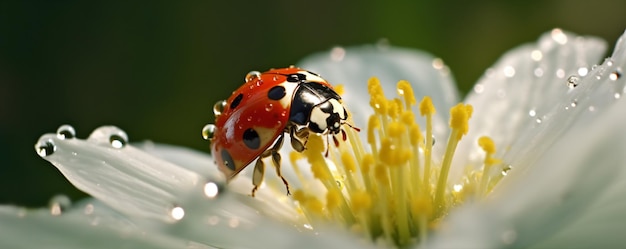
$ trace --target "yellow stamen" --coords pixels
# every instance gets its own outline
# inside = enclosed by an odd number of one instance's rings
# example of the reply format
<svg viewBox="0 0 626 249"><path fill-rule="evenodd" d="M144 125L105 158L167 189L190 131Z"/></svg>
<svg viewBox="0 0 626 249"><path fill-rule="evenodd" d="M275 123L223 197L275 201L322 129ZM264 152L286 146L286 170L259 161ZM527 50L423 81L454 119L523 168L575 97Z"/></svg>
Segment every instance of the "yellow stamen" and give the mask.
<svg viewBox="0 0 626 249"><path fill-rule="evenodd" d="M344 125L347 141L339 140L339 146L325 147L325 136L310 135L303 155L311 166L314 178L320 181L326 189L325 196L315 190L316 195L307 194L306 190L317 185L302 183L303 190L295 191L293 196L302 212L312 225L330 221L340 221L353 231L377 240L381 238L398 247L405 247L416 242L423 242L428 236L429 231L438 227L438 222L445 217L449 209L466 201L467 196L482 198L498 183L499 178L490 177L489 171L502 162L495 158L496 148L493 140L487 137L481 137L478 142L485 152L482 168L466 165L466 171L458 182L449 182L448 177L459 141L469 130L469 123L473 110L471 105L459 104L450 109L450 132L443 157L433 160L433 121L436 111L431 99L426 95L419 104L419 113L425 120L425 130L421 129L412 110L416 102L411 85L404 80L397 83L398 98L387 99L377 78L371 78L368 82L368 90L374 114L369 117L367 131L367 145L363 146L358 133ZM294 165L301 157L290 153L290 160ZM296 173L301 181L307 181L297 169ZM329 157L323 157L327 148Z"/></svg>

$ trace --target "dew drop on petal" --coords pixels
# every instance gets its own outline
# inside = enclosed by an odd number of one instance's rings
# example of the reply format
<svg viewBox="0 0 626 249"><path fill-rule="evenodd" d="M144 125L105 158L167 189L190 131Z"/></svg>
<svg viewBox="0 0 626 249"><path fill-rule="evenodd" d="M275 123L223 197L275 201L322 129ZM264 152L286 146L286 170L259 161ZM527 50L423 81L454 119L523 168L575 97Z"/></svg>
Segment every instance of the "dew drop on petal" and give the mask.
<svg viewBox="0 0 626 249"><path fill-rule="evenodd" d="M435 58L434 60L433 58L432 64L433 68L434 68L439 70L443 68L444 66L443 60L439 58Z"/></svg>
<svg viewBox="0 0 626 249"><path fill-rule="evenodd" d="M227 103L224 100L220 100L215 103L213 107L213 111L215 116L218 116L222 114L225 108Z"/></svg>
<svg viewBox="0 0 626 249"><path fill-rule="evenodd" d="M613 61L609 58L608 57L606 64L607 62L607 66L612 66L613 65Z"/></svg>
<svg viewBox="0 0 626 249"><path fill-rule="evenodd" d="M76 134L75 129L70 125L64 124L66 125L61 125L57 130L57 137L60 139L70 139L75 138Z"/></svg>
<svg viewBox="0 0 626 249"><path fill-rule="evenodd" d="M580 67L577 72L579 72L577 73L581 76L586 76L588 72L588 68L584 67Z"/></svg>
<svg viewBox="0 0 626 249"><path fill-rule="evenodd" d="M71 202L70 198L64 195L56 195L51 198L49 202L49 207L51 215L57 216L60 215L71 207Z"/></svg>
<svg viewBox="0 0 626 249"><path fill-rule="evenodd" d="M565 76L565 71L562 69L558 69L556 72L556 76L559 78L564 78Z"/></svg>
<svg viewBox="0 0 626 249"><path fill-rule="evenodd" d="M511 169L513 168L512 165L508 165L506 166L502 169L502 170L501 174L504 176L506 176Z"/></svg>
<svg viewBox="0 0 626 249"><path fill-rule="evenodd" d="M218 184L214 182L209 182L204 185L204 194L209 198L214 198L218 196L220 192L220 188Z"/></svg>
<svg viewBox="0 0 626 249"><path fill-rule="evenodd" d="M125 135L125 133L123 134L113 134L109 137L109 141L112 147L117 149L121 149L122 148L128 143L128 139Z"/></svg>
<svg viewBox="0 0 626 249"><path fill-rule="evenodd" d="M551 36L553 40L562 45L566 44L567 42L567 37L563 32L561 29L556 28L551 31Z"/></svg>
<svg viewBox="0 0 626 249"><path fill-rule="evenodd" d="M588 107L588 109L590 112L594 112L595 111L595 107L592 105Z"/></svg>
<svg viewBox="0 0 626 249"><path fill-rule="evenodd" d="M617 99L621 98L621 94L619 93L614 93L614 98Z"/></svg>
<svg viewBox="0 0 626 249"><path fill-rule="evenodd" d="M614 81L618 80L621 76L621 72L620 71L616 71L614 72L609 75L609 79Z"/></svg>
<svg viewBox="0 0 626 249"><path fill-rule="evenodd" d="M504 66L503 72L505 76L505 77L510 78L514 76L515 74L515 69L511 66L506 66L505 68Z"/></svg>
<svg viewBox="0 0 626 249"><path fill-rule="evenodd" d="M529 116L531 117L535 117L536 116L536 112L535 109L531 109L529 112Z"/></svg>
<svg viewBox="0 0 626 249"><path fill-rule="evenodd" d="M567 85L571 90L571 88L575 88L578 84L579 78L577 76L573 75L571 76L569 76L567 80Z"/></svg>
<svg viewBox="0 0 626 249"><path fill-rule="evenodd" d="M238 218L231 218L229 221L229 227L233 228L237 228L239 226L240 222Z"/></svg>
<svg viewBox="0 0 626 249"><path fill-rule="evenodd" d="M214 136L217 128L216 127L214 124L206 124L202 129L202 135L203 139L208 140L212 139Z"/></svg>
<svg viewBox="0 0 626 249"><path fill-rule="evenodd" d="M533 50L531 53L531 58L535 61L540 61L542 59L543 55L541 51L537 50Z"/></svg>
<svg viewBox="0 0 626 249"><path fill-rule="evenodd" d="M574 99L570 104L571 107L576 107L577 105L577 99Z"/></svg>
<svg viewBox="0 0 626 249"><path fill-rule="evenodd" d="M95 208L93 204L89 203L90 204L85 205L84 209L84 213L85 215L89 215L93 214Z"/></svg>
<svg viewBox="0 0 626 249"><path fill-rule="evenodd" d="M482 93L484 91L484 87L483 84L476 84L473 89L475 93Z"/></svg>
<svg viewBox="0 0 626 249"><path fill-rule="evenodd" d="M537 125L538 124L542 123L542 119L541 118L537 118L536 121Z"/></svg>
<svg viewBox="0 0 626 249"><path fill-rule="evenodd" d="M177 221L183 219L185 215L185 212L183 208L179 206L176 206L170 210L170 215L173 219Z"/></svg>
<svg viewBox="0 0 626 249"><path fill-rule="evenodd" d="M342 47L335 47L331 49L330 56L331 60L334 61L338 62L343 60L345 56L346 52L344 48Z"/></svg>
<svg viewBox="0 0 626 249"><path fill-rule="evenodd" d="M39 141L37 144L37 146L35 146L37 150L37 155L38 153L40 157L45 157L53 154L57 149L56 145L54 145L54 141L51 140L53 139L48 139L44 141Z"/></svg>
<svg viewBox="0 0 626 249"><path fill-rule="evenodd" d="M261 73L258 71L250 71L250 72L246 74L245 78L245 82L249 82L253 80L257 79L261 77Z"/></svg>
<svg viewBox="0 0 626 249"><path fill-rule="evenodd" d="M539 77L543 76L543 69L539 68L536 68L534 71L534 75L537 77Z"/></svg>

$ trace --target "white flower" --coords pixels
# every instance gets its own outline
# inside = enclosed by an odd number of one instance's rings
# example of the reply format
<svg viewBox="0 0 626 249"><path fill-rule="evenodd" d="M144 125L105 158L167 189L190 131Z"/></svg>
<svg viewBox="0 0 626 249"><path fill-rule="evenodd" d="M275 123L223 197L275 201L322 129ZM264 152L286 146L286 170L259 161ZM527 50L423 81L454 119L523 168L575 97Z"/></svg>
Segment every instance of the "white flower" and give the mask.
<svg viewBox="0 0 626 249"><path fill-rule="evenodd" d="M432 114L432 129L421 116L398 126L400 130L419 125L423 134L430 129L436 142L432 149L432 178L428 182L427 201L402 194L390 204L368 203L373 197L357 205L355 192L344 190L351 199L350 207L357 221L350 222L326 213L317 218L301 196L286 196L282 184L270 174L255 198L248 196L251 186L249 175L244 173L226 186L208 154L179 147L146 143L130 145L124 131L112 126L98 128L85 140L77 139L71 126L61 126L56 134L44 134L35 146L38 153L57 167L73 185L95 197L73 205L61 197L54 198L50 209L31 210L9 206L0 206L0 248L213 248L322 248L392 246L396 243L432 248L503 248L508 247L559 248L616 247L626 242L623 232L626 227L626 164L622 152L626 135L626 103L621 99L626 81L621 73L626 64L626 46L621 37L611 57L602 61L605 43L593 37L581 37L555 29L541 37L537 43L522 46L507 53L478 82L464 101L473 108L462 105L455 110L465 118L460 128L447 128L448 110L459 100L449 70L440 59L413 50L385 47L336 48L331 52L310 57L297 65L321 74L330 82L343 84L343 97L356 125L365 128L372 112L364 97L368 94L365 84L372 75L378 77L381 89L388 93L397 91L395 84L398 80L408 80L417 100L428 94L438 111ZM408 234L400 235L402 229L389 224L370 206L402 207L402 197L408 207L420 206L422 211L408 210L416 222L408 221ZM412 160L425 163L431 137L420 133L419 152L409 155L392 147L388 159L382 151L376 162ZM324 186L309 176L306 167L300 167L300 173L289 170L282 171L295 187L309 191L313 195ZM370 94L378 97L373 105L389 105L400 110L404 102L383 100L380 92L370 90ZM372 235L371 220L361 221L358 217L380 217L380 234ZM332 149L329 163L340 165L340 149ZM438 177L446 164L448 152L452 154L448 177ZM383 151L389 134L376 136L376 146ZM342 178L345 173L339 168L340 176L335 178L349 190L351 180ZM364 141L368 141L368 128L359 133ZM467 124L470 128L465 137L460 136ZM394 219L402 214L392 212L388 219ZM295 165L308 164L294 157ZM427 107L414 114L434 111ZM455 150L445 145L459 142ZM390 131L393 124L379 124ZM406 86L400 87L405 95L410 91ZM360 138L353 136L349 140L352 144ZM344 220L334 226L333 220Z"/></svg>

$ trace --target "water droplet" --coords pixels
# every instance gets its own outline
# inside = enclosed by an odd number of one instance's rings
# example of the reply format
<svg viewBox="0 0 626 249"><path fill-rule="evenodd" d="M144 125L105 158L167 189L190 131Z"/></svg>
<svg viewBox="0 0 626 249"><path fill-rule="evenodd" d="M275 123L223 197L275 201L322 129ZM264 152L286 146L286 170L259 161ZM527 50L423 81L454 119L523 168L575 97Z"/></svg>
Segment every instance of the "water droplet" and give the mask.
<svg viewBox="0 0 626 249"><path fill-rule="evenodd" d="M584 67L580 67L578 70L578 74L581 76L583 76L587 75L588 71L588 68Z"/></svg>
<svg viewBox="0 0 626 249"><path fill-rule="evenodd" d="M218 116L222 114L225 108L227 103L224 100L220 100L215 103L213 107L213 111L215 116Z"/></svg>
<svg viewBox="0 0 626 249"><path fill-rule="evenodd" d="M124 133L122 134L113 134L109 137L109 141L112 147L117 149L121 149L122 148L128 143L128 138L124 135L127 135Z"/></svg>
<svg viewBox="0 0 626 249"><path fill-rule="evenodd" d="M455 192L459 192L463 189L463 185L459 184L455 184L454 186L453 184L453 189Z"/></svg>
<svg viewBox="0 0 626 249"><path fill-rule="evenodd" d="M229 221L229 227L233 228L237 228L239 226L240 222L238 218L231 218Z"/></svg>
<svg viewBox="0 0 626 249"><path fill-rule="evenodd" d="M75 129L70 125L64 124L66 125L61 125L57 130L57 137L60 139L70 139L75 138L75 133L76 135Z"/></svg>
<svg viewBox="0 0 626 249"><path fill-rule="evenodd" d="M258 71L250 71L245 77L245 82L249 82L253 80L257 79L261 77L261 73Z"/></svg>
<svg viewBox="0 0 626 249"><path fill-rule="evenodd" d="M556 28L551 31L551 36L554 41L562 45L566 44L568 39L567 38L567 37L563 32L561 29Z"/></svg>
<svg viewBox="0 0 626 249"><path fill-rule="evenodd" d="M265 110L268 112L272 110L273 108L273 104L271 103L269 103L265 105Z"/></svg>
<svg viewBox="0 0 626 249"><path fill-rule="evenodd" d="M513 167L510 165L506 165L508 166L505 166L502 170L501 174L504 176L506 176L508 173Z"/></svg>
<svg viewBox="0 0 626 249"><path fill-rule="evenodd" d="M185 216L185 212L183 208L179 206L174 206L170 211L170 217L177 221L181 220Z"/></svg>
<svg viewBox="0 0 626 249"><path fill-rule="evenodd" d="M434 60L433 58L432 64L433 68L434 68L439 70L443 68L444 66L443 60L439 58L435 58Z"/></svg>
<svg viewBox="0 0 626 249"><path fill-rule="evenodd" d="M564 78L565 76L565 71L562 69L558 69L556 72L556 76L559 78Z"/></svg>
<svg viewBox="0 0 626 249"><path fill-rule="evenodd" d="M621 72L620 71L616 71L614 72L609 75L609 79L614 81L618 80L621 76Z"/></svg>
<svg viewBox="0 0 626 249"><path fill-rule="evenodd" d="M313 229L312 225L311 225L307 223L308 224L304 224L303 227L310 230L314 230Z"/></svg>
<svg viewBox="0 0 626 249"><path fill-rule="evenodd" d="M531 117L535 117L536 115L536 111L533 109L532 108L529 112L529 116Z"/></svg>
<svg viewBox="0 0 626 249"><path fill-rule="evenodd" d="M209 182L204 185L204 193L208 198L212 199L216 197L220 194L221 190L221 186L219 185L215 182Z"/></svg>
<svg viewBox="0 0 626 249"><path fill-rule="evenodd" d="M85 215L89 215L93 214L95 208L93 204L89 203L90 204L85 205L84 209L84 213Z"/></svg>
<svg viewBox="0 0 626 249"><path fill-rule="evenodd" d="M47 139L49 140L41 141L39 142L36 147L37 152L41 157L45 157L50 155L54 153L56 151L56 147L52 139Z"/></svg>
<svg viewBox="0 0 626 249"><path fill-rule="evenodd" d="M542 123L542 119L541 118L537 118L536 121L537 125L538 124Z"/></svg>
<svg viewBox="0 0 626 249"><path fill-rule="evenodd" d="M435 136L433 135L430 137L432 138L432 142L431 146L434 146L436 142ZM426 138L424 138L423 143L426 144Z"/></svg>
<svg viewBox="0 0 626 249"><path fill-rule="evenodd" d="M573 75L571 76L569 76L567 80L567 86L570 88L575 88L578 84L579 78L577 76Z"/></svg>
<svg viewBox="0 0 626 249"><path fill-rule="evenodd" d="M533 50L531 53L531 58L535 61L539 61L541 60L543 56L541 51L537 50Z"/></svg>
<svg viewBox="0 0 626 249"><path fill-rule="evenodd" d="M484 86L481 84L476 84L473 89L475 93L482 93L484 90Z"/></svg>
<svg viewBox="0 0 626 249"><path fill-rule="evenodd" d="M217 127L213 124L206 124L202 129L202 136L205 140L209 140L213 138L215 134Z"/></svg>
<svg viewBox="0 0 626 249"><path fill-rule="evenodd" d="M345 56L346 52L344 48L342 47L335 47L331 49L330 56L331 60L334 61L338 62L343 60Z"/></svg>
<svg viewBox="0 0 626 249"><path fill-rule="evenodd" d="M503 72L505 76L505 77L510 78L514 76L515 74L515 69L511 66L506 66L505 68L504 66Z"/></svg>
<svg viewBox="0 0 626 249"><path fill-rule="evenodd" d="M614 98L617 99L621 98L621 94L619 93L614 93Z"/></svg>
<svg viewBox="0 0 626 249"><path fill-rule="evenodd" d="M539 68L536 68L534 71L534 75L537 77L539 77L543 76L543 69Z"/></svg>
<svg viewBox="0 0 626 249"><path fill-rule="evenodd" d="M607 60L607 66L612 66L613 65L613 61L609 58Z"/></svg>
<svg viewBox="0 0 626 249"><path fill-rule="evenodd" d="M590 106L589 105L588 110L591 112L595 111L595 107L594 106Z"/></svg>
<svg viewBox="0 0 626 249"><path fill-rule="evenodd" d="M571 107L576 107L577 105L577 99L574 99L570 104Z"/></svg>
<svg viewBox="0 0 626 249"><path fill-rule="evenodd" d="M71 204L71 202L70 198L64 195L56 195L51 198L49 202L49 206L51 215L57 216L62 214L65 211L70 208Z"/></svg>

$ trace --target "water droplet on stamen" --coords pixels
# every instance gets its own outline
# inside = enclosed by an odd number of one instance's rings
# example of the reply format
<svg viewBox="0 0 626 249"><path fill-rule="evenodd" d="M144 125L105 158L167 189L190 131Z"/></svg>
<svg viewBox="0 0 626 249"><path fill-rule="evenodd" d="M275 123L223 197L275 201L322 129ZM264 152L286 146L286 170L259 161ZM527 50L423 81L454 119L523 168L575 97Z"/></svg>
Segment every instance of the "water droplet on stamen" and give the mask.
<svg viewBox="0 0 626 249"><path fill-rule="evenodd" d="M124 147L128 142L126 137L121 134L114 134L109 137L109 141L112 147L118 149L120 149ZM125 135L124 133L123 135Z"/></svg>
<svg viewBox="0 0 626 249"><path fill-rule="evenodd" d="M620 71L616 71L614 72L609 75L609 79L614 81L618 80L621 76L621 72Z"/></svg>
<svg viewBox="0 0 626 249"><path fill-rule="evenodd" d="M52 197L49 202L49 206L51 215L57 216L60 215L69 208L70 208L71 204L71 200L67 196L63 195L57 195L53 197Z"/></svg>
<svg viewBox="0 0 626 249"><path fill-rule="evenodd" d="M253 80L257 79L261 77L261 73L258 71L250 71L245 77L245 82L249 82Z"/></svg>
<svg viewBox="0 0 626 249"><path fill-rule="evenodd" d="M346 52L344 48L342 47L335 47L331 49L330 56L332 61L336 61L337 62L342 61L345 56Z"/></svg>
<svg viewBox="0 0 626 249"><path fill-rule="evenodd" d="M177 221L181 220L185 216L185 212L183 208L179 206L175 206L175 207L171 209L170 213L170 217Z"/></svg>
<svg viewBox="0 0 626 249"><path fill-rule="evenodd" d="M577 76L573 75L571 76L569 76L567 80L567 85L571 90L571 88L575 88L578 84L579 78Z"/></svg>
<svg viewBox="0 0 626 249"><path fill-rule="evenodd" d="M215 116L218 116L222 114L225 108L227 103L224 100L220 100L215 103L213 107L213 111Z"/></svg>
<svg viewBox="0 0 626 249"><path fill-rule="evenodd" d="M212 139L213 138L217 128L216 127L214 124L206 124L202 129L202 135L203 139L208 140Z"/></svg>
<svg viewBox="0 0 626 249"><path fill-rule="evenodd" d="M37 146L37 153L42 157L44 157L48 156L52 154L56 151L56 147L52 139L49 139L45 141L40 141Z"/></svg>
<svg viewBox="0 0 626 249"><path fill-rule="evenodd" d="M214 182L209 182L204 185L204 193L208 198L212 199L218 196L220 192L220 188L218 184Z"/></svg>
<svg viewBox="0 0 626 249"><path fill-rule="evenodd" d="M75 138L75 129L70 125L64 124L66 125L61 125L57 130L57 137L60 139L70 139Z"/></svg>

